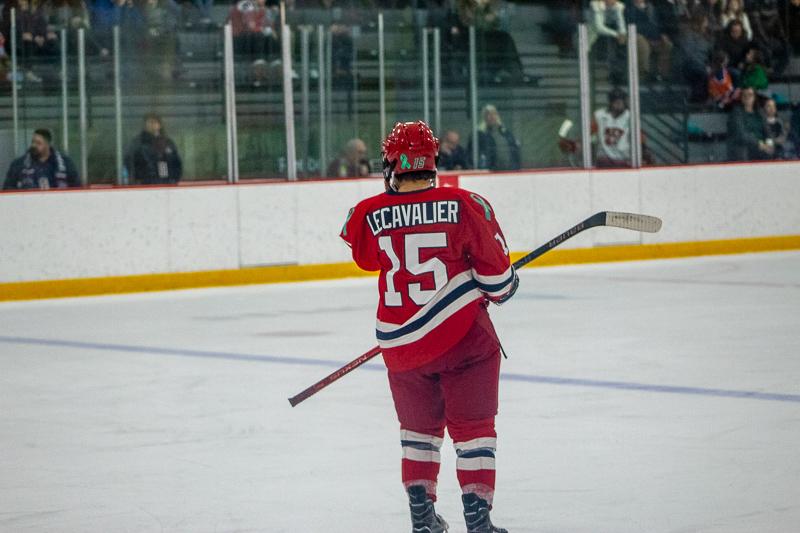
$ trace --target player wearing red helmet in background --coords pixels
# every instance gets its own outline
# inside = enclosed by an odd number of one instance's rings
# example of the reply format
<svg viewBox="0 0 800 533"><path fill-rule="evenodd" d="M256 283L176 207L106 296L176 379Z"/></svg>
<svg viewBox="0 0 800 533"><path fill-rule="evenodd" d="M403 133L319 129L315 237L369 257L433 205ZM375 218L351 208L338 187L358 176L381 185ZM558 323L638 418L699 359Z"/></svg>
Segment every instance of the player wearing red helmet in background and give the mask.
<svg viewBox="0 0 800 533"><path fill-rule="evenodd" d="M402 479L410 500L413 533L439 533L447 530L447 524L434 510L441 444L446 427L457 451L457 475L461 488L468 533L503 533L507 531L493 526L489 517L494 493L496 434L494 424L497 411L501 348L486 308L488 300L500 304L512 296L519 282L510 262L505 241L490 204L480 196L458 188L435 188L439 142L425 122L398 123L383 143L384 173L387 192L364 200L351 210L340 236L351 246L354 261L364 270L380 272L376 334L387 366L390 386L401 429Z"/></svg>

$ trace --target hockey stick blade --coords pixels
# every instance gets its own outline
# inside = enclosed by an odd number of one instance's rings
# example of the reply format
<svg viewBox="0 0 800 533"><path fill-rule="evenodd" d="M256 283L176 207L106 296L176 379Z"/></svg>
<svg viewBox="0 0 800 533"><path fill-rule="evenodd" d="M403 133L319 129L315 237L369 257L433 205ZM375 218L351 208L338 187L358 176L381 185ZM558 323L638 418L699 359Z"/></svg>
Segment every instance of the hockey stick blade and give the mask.
<svg viewBox="0 0 800 533"><path fill-rule="evenodd" d="M658 232L661 228L662 224L662 220L656 217L641 214L607 211L606 216L605 225L637 231L652 233Z"/></svg>

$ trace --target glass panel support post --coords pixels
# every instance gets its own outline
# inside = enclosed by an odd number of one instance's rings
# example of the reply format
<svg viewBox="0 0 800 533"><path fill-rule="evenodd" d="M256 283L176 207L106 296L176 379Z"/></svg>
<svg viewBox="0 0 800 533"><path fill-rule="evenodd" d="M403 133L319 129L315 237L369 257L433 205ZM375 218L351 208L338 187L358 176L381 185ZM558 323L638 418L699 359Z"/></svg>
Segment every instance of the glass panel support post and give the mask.
<svg viewBox="0 0 800 533"><path fill-rule="evenodd" d="M224 28L224 67L226 115L227 166L227 179L229 183L238 183L238 144L235 89L234 61L232 28L230 24L226 24Z"/></svg>
<svg viewBox="0 0 800 533"><path fill-rule="evenodd" d="M282 48L283 82L285 127L286 142L287 178L290 181L297 181L297 167L296 150L295 129L294 96L292 63L291 30L288 25L284 25L281 32Z"/></svg>
<svg viewBox="0 0 800 533"><path fill-rule="evenodd" d="M80 148L80 178L82 186L88 186L88 147L87 132L88 128L87 109L86 74L85 49L85 32L84 28L78 28L78 71L79 93L79 110Z"/></svg>
<svg viewBox="0 0 800 533"><path fill-rule="evenodd" d="M10 9L10 22L11 64L12 92L12 113L14 150L15 154L22 153L25 147L20 142L19 119L19 87L20 77L18 69L17 46L17 37L16 8Z"/></svg>
<svg viewBox="0 0 800 533"><path fill-rule="evenodd" d="M114 55L113 59L114 81L115 114L116 138L116 185L127 185L127 180L124 174L122 127L122 102L120 58L121 51L120 44L120 27L116 24L113 28L113 51Z"/></svg>
<svg viewBox="0 0 800 533"><path fill-rule="evenodd" d="M68 36L66 28L62 28L60 32L61 47L61 80L62 102L62 127L61 146L65 153L69 153L69 113L68 100L69 96L68 91L68 76L67 45L68 47L67 38Z"/></svg>
<svg viewBox="0 0 800 533"><path fill-rule="evenodd" d="M629 104L631 124L630 125L631 166L634 168L641 168L642 164L642 150L641 117L638 59L637 36L637 30L636 25L632 24L628 26L628 62L629 84Z"/></svg>
<svg viewBox="0 0 800 533"><path fill-rule="evenodd" d="M579 55L580 99L581 143L582 167L588 169L592 167L591 115L592 111L591 88L589 57L588 30L586 24L581 24L578 29L579 43L578 51Z"/></svg>
<svg viewBox="0 0 800 533"><path fill-rule="evenodd" d="M319 110L319 166L320 176L326 176L327 172L327 142L326 105L327 101L326 90L325 44L326 42L324 25L317 25L318 63L318 88Z"/></svg>
<svg viewBox="0 0 800 533"><path fill-rule="evenodd" d="M309 156L310 134L310 59L310 34L311 28L308 26L300 26L301 56L301 111L302 115L301 120L302 131L301 136L302 140L301 155L303 163L303 170L304 175L309 175Z"/></svg>
<svg viewBox="0 0 800 533"><path fill-rule="evenodd" d="M430 124L430 80L429 49L429 42L430 28L423 28L421 34L422 38L421 43L422 69L422 90L423 112L423 119L426 124Z"/></svg>
<svg viewBox="0 0 800 533"><path fill-rule="evenodd" d="M382 11L378 15L378 38L379 72L379 91L380 125L380 137L382 138L388 134L386 127L386 98L385 75L385 52L384 29L384 17Z"/></svg>
<svg viewBox="0 0 800 533"><path fill-rule="evenodd" d="M444 133L441 131L442 97L441 56L441 35L440 28L433 28L433 65L434 117L434 131L440 136Z"/></svg>
<svg viewBox="0 0 800 533"><path fill-rule="evenodd" d="M475 169L480 168L478 134L478 85L477 81L478 77L477 69L476 30L474 26L469 26L469 64L470 86L470 108L472 135L472 164Z"/></svg>

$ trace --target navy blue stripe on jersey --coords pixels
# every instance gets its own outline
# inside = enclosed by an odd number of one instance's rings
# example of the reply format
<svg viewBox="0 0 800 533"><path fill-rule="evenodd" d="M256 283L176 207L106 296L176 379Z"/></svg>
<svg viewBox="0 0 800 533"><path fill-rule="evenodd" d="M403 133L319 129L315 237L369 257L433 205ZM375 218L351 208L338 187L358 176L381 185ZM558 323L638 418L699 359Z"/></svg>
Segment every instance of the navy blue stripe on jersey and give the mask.
<svg viewBox="0 0 800 533"><path fill-rule="evenodd" d="M481 457L489 457L494 458L495 456L494 450L490 448L477 448L479 449L469 450L463 451L457 450L457 455L459 458L466 459Z"/></svg>
<svg viewBox="0 0 800 533"><path fill-rule="evenodd" d="M500 291L512 283L514 279L515 273L513 269L511 269L511 273L509 277L505 280L499 283L495 284L485 284L480 282L476 280L477 287L482 291L488 293L494 293Z"/></svg>
<svg viewBox="0 0 800 533"><path fill-rule="evenodd" d="M414 332L424 326L457 299L470 291L476 288L477 284L474 279L470 279L461 285L457 287L450 293L430 308L426 314L402 327L392 332L383 332L376 329L376 336L378 340L386 341L393 340Z"/></svg>

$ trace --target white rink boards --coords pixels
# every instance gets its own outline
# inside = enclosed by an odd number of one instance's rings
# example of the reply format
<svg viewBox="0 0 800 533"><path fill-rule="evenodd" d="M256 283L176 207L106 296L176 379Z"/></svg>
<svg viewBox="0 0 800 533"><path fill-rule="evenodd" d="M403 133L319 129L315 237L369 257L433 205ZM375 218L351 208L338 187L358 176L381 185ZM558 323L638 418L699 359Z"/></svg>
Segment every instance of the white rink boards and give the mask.
<svg viewBox="0 0 800 533"><path fill-rule="evenodd" d="M351 532L404 532L410 530L399 476L400 440L381 361L368 365L292 410L285 399L374 345L375 279L364 279L123 296L0 304L0 531ZM781 533L800 530L800 252L755 255L525 270L516 299L491 312L509 358L503 364L495 521L513 532L740 532ZM438 508L456 532L463 532L452 447L445 441Z"/></svg>

